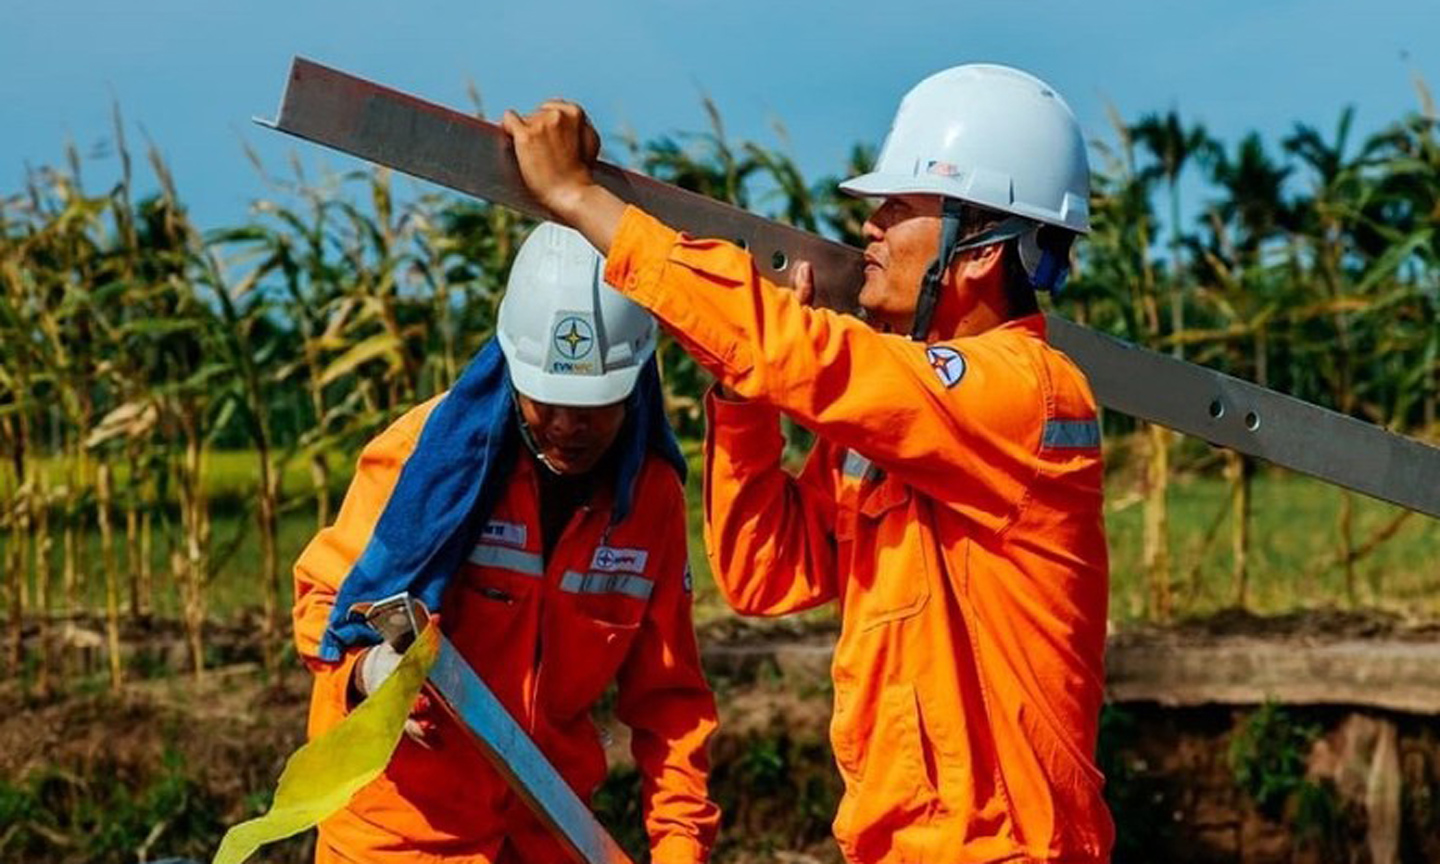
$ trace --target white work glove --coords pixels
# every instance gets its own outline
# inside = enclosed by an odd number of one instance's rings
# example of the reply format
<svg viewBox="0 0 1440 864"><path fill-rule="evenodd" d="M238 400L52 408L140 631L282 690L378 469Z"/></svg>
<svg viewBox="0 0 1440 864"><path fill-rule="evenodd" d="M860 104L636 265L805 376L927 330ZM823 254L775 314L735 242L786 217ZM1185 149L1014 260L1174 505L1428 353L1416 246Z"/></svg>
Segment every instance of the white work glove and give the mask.
<svg viewBox="0 0 1440 864"><path fill-rule="evenodd" d="M367 650L357 665L355 681L357 690L361 696L367 697L375 692L381 685L397 668L403 656L387 643L381 642Z"/></svg>
<svg viewBox="0 0 1440 864"><path fill-rule="evenodd" d="M355 689L363 699L374 693L395 671L403 656L387 643L383 642L368 649L355 666L354 679ZM430 698L421 692L404 725L405 734L414 741L431 750L438 741L435 717Z"/></svg>

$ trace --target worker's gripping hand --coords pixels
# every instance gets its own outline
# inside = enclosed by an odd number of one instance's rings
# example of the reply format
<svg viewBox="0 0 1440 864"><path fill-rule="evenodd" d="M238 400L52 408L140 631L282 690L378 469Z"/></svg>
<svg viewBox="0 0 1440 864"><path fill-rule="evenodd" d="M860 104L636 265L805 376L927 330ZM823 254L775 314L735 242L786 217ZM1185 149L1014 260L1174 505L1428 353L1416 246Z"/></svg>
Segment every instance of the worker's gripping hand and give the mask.
<svg viewBox="0 0 1440 864"><path fill-rule="evenodd" d="M585 191L594 185L592 170L600 151L600 139L580 105L559 99L545 101L535 112L523 117L513 110L506 110L501 125L512 137L522 178L539 202L567 224L573 223L583 203Z"/></svg>
<svg viewBox="0 0 1440 864"><path fill-rule="evenodd" d="M795 292L799 301L802 305L809 306L813 305L814 294L815 290L813 266L807 261L796 261L792 269L792 283L791 287Z"/></svg>
<svg viewBox="0 0 1440 864"><path fill-rule="evenodd" d="M368 649L354 667L354 689L362 699L374 693L394 672L403 655L387 643L383 642ZM412 740L425 747L432 748L438 743L437 725L434 707L429 697L423 691L417 698L404 727L405 734Z"/></svg>
<svg viewBox="0 0 1440 864"><path fill-rule="evenodd" d="M382 642L367 650L356 666L356 679L357 689L361 695L367 697L376 691L398 666L403 655L387 643Z"/></svg>

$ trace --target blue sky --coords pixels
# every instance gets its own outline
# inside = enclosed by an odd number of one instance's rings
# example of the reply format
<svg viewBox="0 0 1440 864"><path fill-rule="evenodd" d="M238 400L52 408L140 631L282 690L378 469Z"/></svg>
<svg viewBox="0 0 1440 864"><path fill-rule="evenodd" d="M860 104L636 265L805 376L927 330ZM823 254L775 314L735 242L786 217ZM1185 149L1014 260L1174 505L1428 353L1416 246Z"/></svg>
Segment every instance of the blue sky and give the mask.
<svg viewBox="0 0 1440 864"><path fill-rule="evenodd" d="M790 150L811 178L839 170L851 143L881 141L900 95L929 72L967 61L1004 62L1034 71L1066 95L1090 136L1110 137L1105 105L1110 102L1126 120L1173 106L1231 145L1252 128L1274 143L1299 120L1330 133L1344 105L1357 106L1357 131L1368 133L1418 107L1413 74L1440 88L1440 4L1429 0L1314 0L1283 2L1016 2L852 2L641 0L630 2L389 2L150 0L0 0L0 194L19 189L26 164L58 163L68 137L88 153L110 137L110 103L118 98L135 142L143 129L171 161L182 195L205 227L244 219L250 199L267 194L242 152L242 136L276 169L293 150L313 167L350 168L351 161L252 126L250 116L273 116L291 55L301 54L440 102L467 108L466 80L480 87L488 115L562 94L588 106L603 134L627 127L643 137L706 126L698 94L709 93L719 105L732 135L780 145L772 124L783 120ZM116 177L113 158L86 161L87 182L97 188Z"/></svg>

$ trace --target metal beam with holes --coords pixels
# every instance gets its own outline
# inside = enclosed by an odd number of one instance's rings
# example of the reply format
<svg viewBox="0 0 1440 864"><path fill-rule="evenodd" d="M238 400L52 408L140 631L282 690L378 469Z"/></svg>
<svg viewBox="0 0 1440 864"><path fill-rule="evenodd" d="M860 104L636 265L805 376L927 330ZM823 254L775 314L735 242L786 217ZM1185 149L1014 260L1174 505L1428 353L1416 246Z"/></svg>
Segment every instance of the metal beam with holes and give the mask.
<svg viewBox="0 0 1440 864"><path fill-rule="evenodd" d="M1215 371L1119 341L1052 314L1048 316L1050 341L1081 365L1101 405L1440 519L1440 449ZM522 184L508 136L498 126L297 57L273 128L542 219L548 215ZM673 227L695 234L730 239L751 250L760 274L783 285L789 261L805 259L814 265L819 304L849 312L862 279L862 256L858 250L602 162L596 179L625 201L635 204Z"/></svg>

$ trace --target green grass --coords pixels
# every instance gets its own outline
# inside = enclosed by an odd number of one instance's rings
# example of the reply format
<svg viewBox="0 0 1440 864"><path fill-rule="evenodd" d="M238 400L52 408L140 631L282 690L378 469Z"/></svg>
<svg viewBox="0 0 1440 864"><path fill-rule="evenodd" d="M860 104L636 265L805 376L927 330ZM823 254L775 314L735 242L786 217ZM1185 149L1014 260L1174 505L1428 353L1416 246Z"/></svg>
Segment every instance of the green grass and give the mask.
<svg viewBox="0 0 1440 864"><path fill-rule="evenodd" d="M1278 470L1264 470L1254 482L1249 610L1267 615L1309 608L1348 605L1343 570L1319 565L1335 556L1342 491L1323 483ZM1200 615L1233 605L1228 521L1221 524L1208 548L1202 546L1205 534L1226 505L1228 488L1220 477L1202 476L1176 479L1171 494L1171 549L1177 612ZM211 520L215 549L233 548L233 553L219 558L206 598L211 616L223 618L259 605L259 548L253 513L244 497L254 482L253 453L216 453L211 463L210 492L217 505ZM1359 605L1440 618L1440 522L1416 513L1391 540L1356 564ZM1143 618L1146 594L1140 556L1142 506L1117 473L1107 490L1112 582L1111 616L1122 621ZM279 543L282 571L282 601L289 606L291 565L317 529L309 499L309 475L304 465L295 465L285 473L285 490L294 505L282 515ZM700 470L696 463L687 488L691 564L695 576L696 620L703 622L730 615L711 578L704 550L700 510ZM156 610L163 615L178 614L177 591L169 574L167 542L157 524L153 565L157 588ZM1399 509L1358 495L1354 497L1357 544L1399 513ZM103 608L103 586L99 573L99 537L93 526L85 535L85 556L95 569L85 596L90 608ZM354 460L332 460L341 490ZM52 573L58 578L61 540L55 527ZM331 504L337 508L341 497L337 490Z"/></svg>
<svg viewBox="0 0 1440 864"><path fill-rule="evenodd" d="M1348 604L1343 568L1323 565L1338 558L1339 519L1344 491L1320 481L1279 470L1263 470L1255 479L1253 489L1248 610L1270 614ZM1229 514L1207 549L1203 537L1227 503L1228 485L1218 477L1203 476L1182 479L1172 486L1170 535L1175 588L1179 612L1203 614L1233 605ZM1440 616L1440 521L1415 513L1390 540L1356 563L1358 605L1432 617ZM1142 505L1137 502L1107 513L1112 579L1112 617L1124 620L1142 617L1146 593L1141 562ZM1354 542L1357 546L1401 512L1400 508L1354 494ZM1125 490L1111 486L1108 500L1122 502ZM1191 592L1190 573L1198 566L1195 591Z"/></svg>
<svg viewBox="0 0 1440 864"><path fill-rule="evenodd" d="M206 457L206 489L211 501L232 502L249 500L257 486L259 471L258 455L252 450L221 450L208 453ZM313 487L308 461L292 458L281 469L281 493L286 498L302 497L310 493ZM332 485L338 495L353 468L358 453L352 456L327 455L327 464L331 471ZM63 486L68 480L69 459L62 457L48 457L40 460L40 467L45 473L52 489ZM118 458L112 465L115 489L122 490L129 484L130 464ZM7 497L14 492L13 476L7 470L0 481L0 493Z"/></svg>

